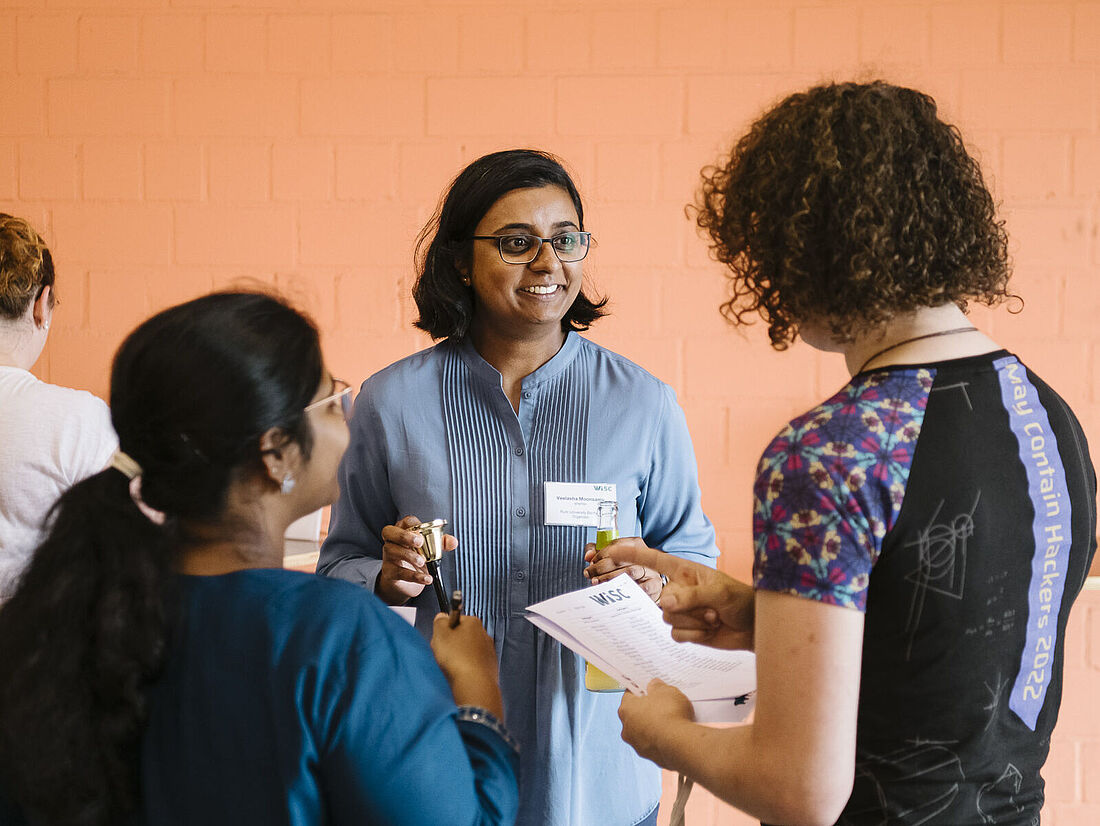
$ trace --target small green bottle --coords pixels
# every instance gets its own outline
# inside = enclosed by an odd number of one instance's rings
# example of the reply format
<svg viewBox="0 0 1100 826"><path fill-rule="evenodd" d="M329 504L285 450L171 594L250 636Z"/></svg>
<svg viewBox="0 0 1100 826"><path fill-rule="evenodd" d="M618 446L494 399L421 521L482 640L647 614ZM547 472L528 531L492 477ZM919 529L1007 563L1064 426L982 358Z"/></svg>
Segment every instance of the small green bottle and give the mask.
<svg viewBox="0 0 1100 826"><path fill-rule="evenodd" d="M613 541L619 538L617 523L617 502L611 501L603 501L598 504L597 521L596 550L601 550ZM623 691L624 687L614 679L590 663L586 662L585 675L585 686L588 691L603 692Z"/></svg>

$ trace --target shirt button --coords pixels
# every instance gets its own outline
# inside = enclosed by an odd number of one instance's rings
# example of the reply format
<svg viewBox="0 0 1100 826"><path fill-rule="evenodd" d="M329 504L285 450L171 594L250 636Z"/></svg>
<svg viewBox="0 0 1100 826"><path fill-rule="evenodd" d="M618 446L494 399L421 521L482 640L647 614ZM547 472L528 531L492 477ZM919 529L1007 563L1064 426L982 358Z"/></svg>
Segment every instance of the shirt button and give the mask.
<svg viewBox="0 0 1100 826"><path fill-rule="evenodd" d="M518 456L522 456L524 453L524 448L522 447L516 447L514 452Z"/></svg>
<svg viewBox="0 0 1100 826"><path fill-rule="evenodd" d="M526 578L526 574L523 570L515 572L515 581L524 581Z"/></svg>
<svg viewBox="0 0 1100 826"><path fill-rule="evenodd" d="M531 391L524 391L522 394L522 398L525 399L531 399L533 395Z"/></svg>
<svg viewBox="0 0 1100 826"><path fill-rule="evenodd" d="M522 517L526 516L526 509L523 507L518 507L515 511L516 517Z"/></svg>

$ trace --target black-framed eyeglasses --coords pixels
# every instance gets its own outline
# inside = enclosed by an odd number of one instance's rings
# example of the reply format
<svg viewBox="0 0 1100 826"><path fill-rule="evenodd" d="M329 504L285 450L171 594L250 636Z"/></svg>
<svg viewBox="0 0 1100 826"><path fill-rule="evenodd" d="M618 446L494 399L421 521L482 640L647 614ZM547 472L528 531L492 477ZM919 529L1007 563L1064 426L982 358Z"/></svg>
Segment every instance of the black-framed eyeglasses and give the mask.
<svg viewBox="0 0 1100 826"><path fill-rule="evenodd" d="M352 387L346 382L340 379L333 378L334 392L330 395L311 403L304 408L305 413L309 411L327 404L338 403L345 421L350 423L353 411Z"/></svg>
<svg viewBox="0 0 1100 826"><path fill-rule="evenodd" d="M558 234L549 238L543 238L529 234L514 234L479 236L472 236L472 240L489 240L496 241L499 254L504 263L521 265L533 262L540 254L543 243L548 242L559 260L564 263L571 263L583 260L588 254L591 243L591 233L583 231L572 231Z"/></svg>

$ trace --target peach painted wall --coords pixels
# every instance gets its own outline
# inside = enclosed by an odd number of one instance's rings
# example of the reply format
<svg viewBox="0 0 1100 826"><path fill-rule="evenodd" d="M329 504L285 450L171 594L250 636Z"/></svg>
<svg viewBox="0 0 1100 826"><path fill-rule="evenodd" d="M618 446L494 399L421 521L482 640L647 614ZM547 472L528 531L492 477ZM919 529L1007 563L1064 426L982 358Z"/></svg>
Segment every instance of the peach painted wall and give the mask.
<svg viewBox="0 0 1100 826"><path fill-rule="evenodd" d="M798 346L783 355L771 351L760 328L732 332L717 315L724 283L683 213L700 169L776 96L821 79L881 76L928 90L976 148L1008 218L1024 313L978 311L974 319L1056 385L1079 414L1094 444L1100 444L1100 133L1100 2L961 2L796 0L542 0L0 0L0 209L28 216L45 232L56 254L62 303L38 374L49 380L105 393L110 356L125 332L153 310L244 277L276 285L311 311L322 327L333 371L354 381L429 342L410 329L410 246L441 190L462 164L489 150L531 144L562 154L576 172L599 244L587 263L589 277L612 298L613 316L598 324L591 337L645 365L679 391L696 442L707 509L720 530L724 570L743 577L750 571L749 485L757 454L780 424L841 384L847 376L840 361ZM1066 826L1100 823L1100 591L1079 603L1068 640L1066 701L1051 760L1045 823ZM749 820L697 791L689 810L693 826L744 824Z"/></svg>

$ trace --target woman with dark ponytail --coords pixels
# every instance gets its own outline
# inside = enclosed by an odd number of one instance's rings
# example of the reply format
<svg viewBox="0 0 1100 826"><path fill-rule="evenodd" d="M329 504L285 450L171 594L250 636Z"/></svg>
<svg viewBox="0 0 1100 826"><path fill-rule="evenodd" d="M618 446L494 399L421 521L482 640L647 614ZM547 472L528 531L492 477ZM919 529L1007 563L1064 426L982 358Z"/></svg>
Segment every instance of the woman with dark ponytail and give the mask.
<svg viewBox="0 0 1100 826"><path fill-rule="evenodd" d="M0 823L109 824L511 823L517 804L514 746L498 722L502 712L493 645L476 619L438 623L432 644L439 667L421 638L376 598L351 584L282 570L282 535L291 521L335 499L337 466L347 444L350 389L325 371L314 325L277 299L257 294L223 292L173 307L146 321L121 345L111 373L111 412L121 446L108 469L73 486L55 505L48 533L0 618Z"/></svg>

